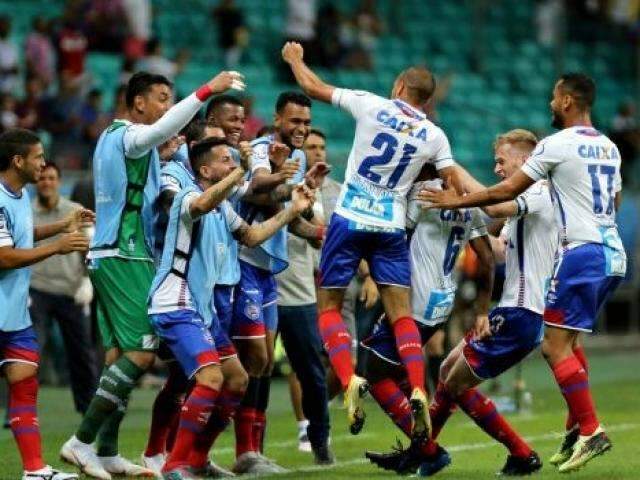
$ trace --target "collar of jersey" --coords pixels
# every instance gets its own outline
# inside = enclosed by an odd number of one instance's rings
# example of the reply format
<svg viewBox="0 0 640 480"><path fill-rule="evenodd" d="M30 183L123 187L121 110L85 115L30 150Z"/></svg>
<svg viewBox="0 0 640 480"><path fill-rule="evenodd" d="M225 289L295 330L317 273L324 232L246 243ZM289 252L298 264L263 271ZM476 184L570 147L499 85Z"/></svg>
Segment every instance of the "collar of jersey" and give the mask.
<svg viewBox="0 0 640 480"><path fill-rule="evenodd" d="M396 105L406 114L411 117L422 120L426 118L426 115L407 103L397 98L393 100Z"/></svg>
<svg viewBox="0 0 640 480"><path fill-rule="evenodd" d="M18 192L20 193L15 192L9 187L1 180L0 181L0 188L8 195L13 198L17 199L22 198L22 192Z"/></svg>

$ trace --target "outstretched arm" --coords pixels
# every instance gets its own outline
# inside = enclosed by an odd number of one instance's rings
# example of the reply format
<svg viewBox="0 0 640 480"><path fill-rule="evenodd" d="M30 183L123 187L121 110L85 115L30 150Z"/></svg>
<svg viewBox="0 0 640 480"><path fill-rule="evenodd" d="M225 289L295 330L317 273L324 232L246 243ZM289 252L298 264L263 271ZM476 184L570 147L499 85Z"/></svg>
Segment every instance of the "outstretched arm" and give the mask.
<svg viewBox="0 0 640 480"><path fill-rule="evenodd" d="M332 95L335 87L327 84L318 77L305 63L303 59L304 49L298 42L287 42L282 49L282 59L289 64L297 82L304 92L312 98L331 104Z"/></svg>
<svg viewBox="0 0 640 480"><path fill-rule="evenodd" d="M37 241L46 239L64 232L73 232L82 227L87 226L95 222L95 214L90 210L82 208L78 208L59 221L47 224L34 226L34 241Z"/></svg>

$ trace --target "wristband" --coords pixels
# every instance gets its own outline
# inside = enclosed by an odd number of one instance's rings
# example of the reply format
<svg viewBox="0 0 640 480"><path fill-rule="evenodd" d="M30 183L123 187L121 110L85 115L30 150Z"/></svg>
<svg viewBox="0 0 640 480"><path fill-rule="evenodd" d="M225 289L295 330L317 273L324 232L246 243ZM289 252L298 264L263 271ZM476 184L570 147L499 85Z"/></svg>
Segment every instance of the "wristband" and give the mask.
<svg viewBox="0 0 640 480"><path fill-rule="evenodd" d="M317 227L316 232L316 236L318 240L323 240L325 236L326 232L326 227L322 225L321 225Z"/></svg>
<svg viewBox="0 0 640 480"><path fill-rule="evenodd" d="M213 95L213 92L211 88L208 84L205 84L196 90L195 94L200 101L203 102Z"/></svg>

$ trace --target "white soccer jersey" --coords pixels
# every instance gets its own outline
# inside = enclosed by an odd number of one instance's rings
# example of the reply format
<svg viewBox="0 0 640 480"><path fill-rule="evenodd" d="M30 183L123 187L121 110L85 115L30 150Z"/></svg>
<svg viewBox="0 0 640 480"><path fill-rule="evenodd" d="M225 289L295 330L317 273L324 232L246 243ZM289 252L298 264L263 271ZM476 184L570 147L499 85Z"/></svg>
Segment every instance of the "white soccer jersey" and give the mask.
<svg viewBox="0 0 640 480"><path fill-rule="evenodd" d="M448 140L442 130L427 119L424 113L397 99L391 100L367 92L335 88L331 102L350 113L356 120L354 141L348 160L343 187L336 206L336 213L346 218L366 225L404 229L407 205L406 197L415 179L426 162L433 163L438 170L454 164Z"/></svg>
<svg viewBox="0 0 640 480"><path fill-rule="evenodd" d="M618 149L610 139L591 127L571 127L563 130L542 140L522 168L523 172L536 181L548 177L556 217L560 230L560 237L563 247L570 248L586 243L610 244L617 249L621 248L615 221L615 194L621 190L620 157Z"/></svg>
<svg viewBox="0 0 640 480"><path fill-rule="evenodd" d="M412 228L415 224L415 231L412 236L409 251L411 271L411 297L413 317L418 321L428 325L435 325L446 321L452 309L457 287L457 279L454 273L455 264L459 253L470 240L487 235L487 231L478 209L444 210L436 209L424 210L414 198L418 191L428 187L441 188L442 182L438 180L417 182L410 193L407 220L407 227Z"/></svg>
<svg viewBox="0 0 640 480"><path fill-rule="evenodd" d="M505 279L499 307L522 307L542 315L544 309L547 283L553 272L554 259L558 244L558 231L553 212L553 207L547 183L540 180L516 198L519 214L507 220L501 234L507 241Z"/></svg>

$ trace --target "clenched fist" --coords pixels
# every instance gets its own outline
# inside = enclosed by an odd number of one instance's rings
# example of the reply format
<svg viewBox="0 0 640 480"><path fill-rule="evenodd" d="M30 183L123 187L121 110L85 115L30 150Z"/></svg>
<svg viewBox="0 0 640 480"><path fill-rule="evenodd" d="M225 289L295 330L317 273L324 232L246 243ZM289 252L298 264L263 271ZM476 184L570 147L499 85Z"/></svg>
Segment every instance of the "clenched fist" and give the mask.
<svg viewBox="0 0 640 480"><path fill-rule="evenodd" d="M304 49L299 43L295 42L286 42L282 49L282 58L286 63L290 64L296 61L302 61L304 53Z"/></svg>

